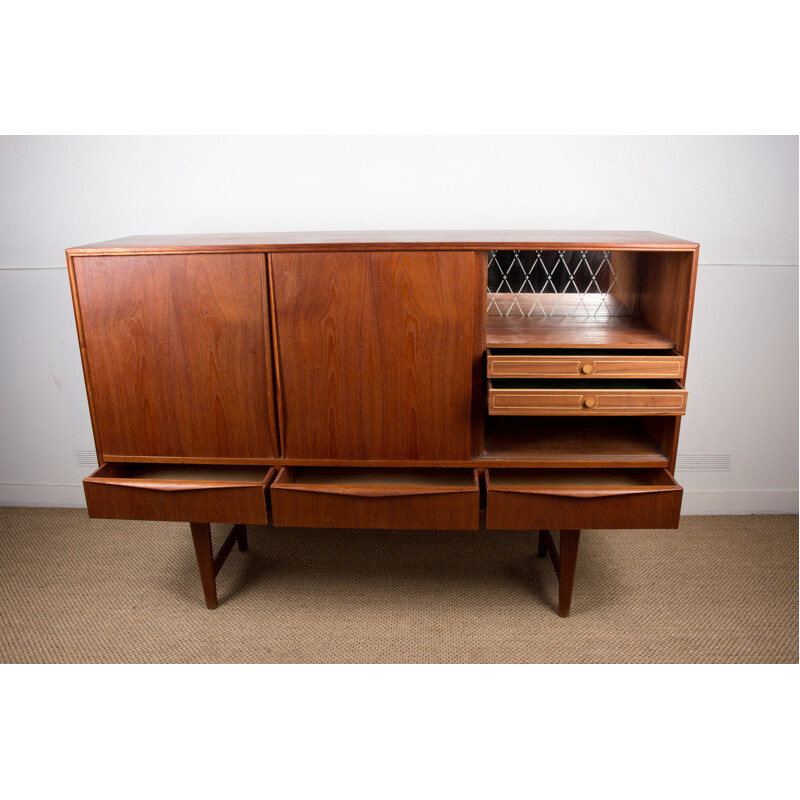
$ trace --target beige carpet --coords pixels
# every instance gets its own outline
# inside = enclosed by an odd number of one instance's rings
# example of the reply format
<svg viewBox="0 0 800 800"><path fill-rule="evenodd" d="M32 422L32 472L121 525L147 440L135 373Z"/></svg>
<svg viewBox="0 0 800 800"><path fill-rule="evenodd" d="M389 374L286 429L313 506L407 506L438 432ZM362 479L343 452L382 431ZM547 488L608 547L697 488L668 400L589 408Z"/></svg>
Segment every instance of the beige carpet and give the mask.
<svg viewBox="0 0 800 800"><path fill-rule="evenodd" d="M407 532L250 528L250 552L233 551L218 578L220 607L212 612L204 606L187 524L88 520L85 510L0 508L0 662L272 662L276 663L427 662L543 663L548 662L766 662L798 662L798 528L796 516L687 517L677 531L586 531L581 538L571 618L561 620L555 612L557 585L549 560L537 558L534 532ZM218 545L227 528L214 526Z"/></svg>

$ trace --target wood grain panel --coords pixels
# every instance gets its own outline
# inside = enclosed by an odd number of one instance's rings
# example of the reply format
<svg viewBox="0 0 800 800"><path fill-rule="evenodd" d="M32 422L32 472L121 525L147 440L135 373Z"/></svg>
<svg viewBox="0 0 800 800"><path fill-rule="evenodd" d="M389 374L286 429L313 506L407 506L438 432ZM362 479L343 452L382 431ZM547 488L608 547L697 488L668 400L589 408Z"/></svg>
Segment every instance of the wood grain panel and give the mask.
<svg viewBox="0 0 800 800"><path fill-rule="evenodd" d="M602 274L603 284L603 291L607 291L612 298L627 306L634 317L638 317L640 269L640 253L627 251L612 251L609 256L613 270L613 279L611 270L603 270Z"/></svg>
<svg viewBox="0 0 800 800"><path fill-rule="evenodd" d="M575 529L677 528L683 491L668 472L661 470L591 470L587 471L567 470L548 471L534 470L486 470L487 496L486 528L492 529Z"/></svg>
<svg viewBox="0 0 800 800"><path fill-rule="evenodd" d="M279 370L282 434L287 458L353 459L461 459L470 457L474 354L474 258L472 253L331 253L277 254L270 257Z"/></svg>
<svg viewBox="0 0 800 800"><path fill-rule="evenodd" d="M639 314L642 321L671 339L676 343L676 350L683 355L687 355L696 275L697 251L690 253L648 253L641 256L642 265Z"/></svg>
<svg viewBox="0 0 800 800"><path fill-rule="evenodd" d="M640 418L641 424L648 434L665 455L668 460L667 468L669 472L674 473L677 454L677 447L681 416L650 416Z"/></svg>
<svg viewBox="0 0 800 800"><path fill-rule="evenodd" d="M349 475L353 470L328 470L332 475L324 477L325 470L315 470L311 482L305 478L303 468L283 468L278 474L270 489L274 525L278 526L434 530L476 530L479 524L479 488L476 470L419 470L417 477L394 470L373 470L354 481ZM455 472L461 473L455 481L450 475Z"/></svg>
<svg viewBox="0 0 800 800"><path fill-rule="evenodd" d="M70 254L67 258L68 273L75 319L84 380L93 432L94 445L99 465L103 466L103 447L99 437L98 418L90 378L83 324L78 296L74 259Z"/></svg>
<svg viewBox="0 0 800 800"><path fill-rule="evenodd" d="M95 415L94 421L105 456L229 459L268 458L278 455L270 357L265 325L266 268L264 255L218 255L91 257L73 259Z"/></svg>
<svg viewBox="0 0 800 800"><path fill-rule="evenodd" d="M485 390L486 310L484 289L488 284L488 251L474 252L474 282L473 297L474 301L473 336L473 365L472 378L473 384L471 425L472 429L472 440L471 453L476 458L484 452L484 406Z"/></svg>

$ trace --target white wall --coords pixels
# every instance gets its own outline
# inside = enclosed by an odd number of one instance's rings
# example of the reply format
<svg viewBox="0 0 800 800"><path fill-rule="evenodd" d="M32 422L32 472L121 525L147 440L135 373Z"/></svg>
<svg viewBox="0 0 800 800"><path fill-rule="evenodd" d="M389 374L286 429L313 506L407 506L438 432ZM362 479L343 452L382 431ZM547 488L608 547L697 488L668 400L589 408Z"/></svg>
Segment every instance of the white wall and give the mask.
<svg viewBox="0 0 800 800"><path fill-rule="evenodd" d="M681 436L681 453L732 455L730 472L677 472L685 488L684 513L796 512L798 475L798 142L796 137L222 137L0 137L0 504L83 505L79 482L88 469L76 467L74 451L93 447L63 252L66 247L132 234L355 229L571 228L653 230L702 243L688 381L690 401Z"/></svg>

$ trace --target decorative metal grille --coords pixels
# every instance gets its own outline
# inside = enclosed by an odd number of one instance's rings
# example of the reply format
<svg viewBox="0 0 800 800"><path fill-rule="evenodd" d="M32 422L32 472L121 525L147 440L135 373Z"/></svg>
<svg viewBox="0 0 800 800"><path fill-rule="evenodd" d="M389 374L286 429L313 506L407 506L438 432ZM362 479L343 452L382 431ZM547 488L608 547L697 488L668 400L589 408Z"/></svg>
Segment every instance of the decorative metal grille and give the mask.
<svg viewBox="0 0 800 800"><path fill-rule="evenodd" d="M96 453L94 449L86 449L84 450L75 450L75 455L76 465L79 467L90 467L97 468L98 464L98 461Z"/></svg>
<svg viewBox="0 0 800 800"><path fill-rule="evenodd" d="M730 470L732 458L731 454L684 454L678 453L676 461L676 470L720 471Z"/></svg>
<svg viewBox="0 0 800 800"><path fill-rule="evenodd" d="M621 317L635 316L638 292L638 271L636 262L626 252L594 251L515 251L489 251L487 314L495 316L534 316L588 318Z"/></svg>

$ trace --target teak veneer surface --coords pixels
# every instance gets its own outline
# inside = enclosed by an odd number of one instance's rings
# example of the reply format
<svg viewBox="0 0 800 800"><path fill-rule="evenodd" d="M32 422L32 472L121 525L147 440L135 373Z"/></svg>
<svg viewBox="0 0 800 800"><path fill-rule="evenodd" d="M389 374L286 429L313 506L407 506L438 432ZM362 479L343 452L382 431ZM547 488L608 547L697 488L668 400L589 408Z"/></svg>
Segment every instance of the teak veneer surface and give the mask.
<svg viewBox="0 0 800 800"><path fill-rule="evenodd" d="M645 253L641 257L644 268L641 277L639 316L642 321L659 330L674 339L678 352L687 353L689 343L697 269L698 250L692 253Z"/></svg>
<svg viewBox="0 0 800 800"><path fill-rule="evenodd" d="M652 492L589 498L516 494L489 488L487 498L486 529L601 529L605 530L637 528L678 528L682 491L678 486L674 491Z"/></svg>
<svg viewBox="0 0 800 800"><path fill-rule="evenodd" d="M496 529L582 529L677 528L683 490L665 470L656 470L652 476L635 476L630 470L627 477L634 483L622 483L625 479L618 475L602 479L578 475L571 485L546 485L546 476L538 477L538 470L516 471L504 479L500 470L491 469L486 472L487 501L486 527Z"/></svg>
<svg viewBox="0 0 800 800"><path fill-rule="evenodd" d="M85 355L101 458L118 455L134 461L139 457L169 457L185 459L243 459L279 456L273 406L270 348L265 316L266 266L263 254L206 254L110 257L78 257L73 260L85 346Z"/></svg>
<svg viewBox="0 0 800 800"><path fill-rule="evenodd" d="M288 458L362 459L465 459L471 456L472 438L474 287L475 262L471 252L383 252L379 253L330 253L272 254L270 258L274 308L281 429L284 455Z"/></svg>
<svg viewBox="0 0 800 800"><path fill-rule="evenodd" d="M158 252L232 250L251 250L267 252L329 250L394 250L457 249L470 250L509 249L574 249L577 244L586 249L661 249L694 250L699 246L695 243L649 231L491 230L423 230L419 231L351 231L164 235L132 236L69 248L69 256L120 252L129 253L152 251Z"/></svg>

